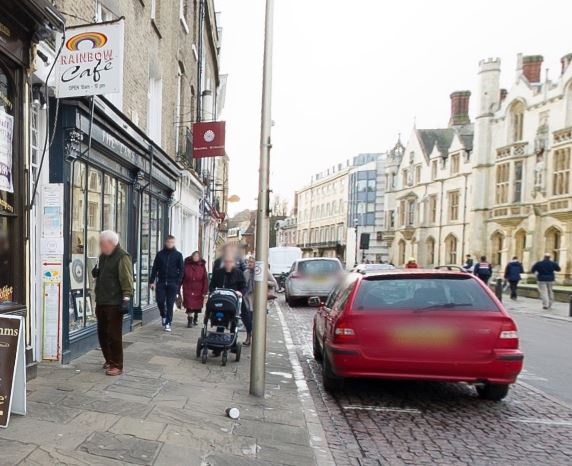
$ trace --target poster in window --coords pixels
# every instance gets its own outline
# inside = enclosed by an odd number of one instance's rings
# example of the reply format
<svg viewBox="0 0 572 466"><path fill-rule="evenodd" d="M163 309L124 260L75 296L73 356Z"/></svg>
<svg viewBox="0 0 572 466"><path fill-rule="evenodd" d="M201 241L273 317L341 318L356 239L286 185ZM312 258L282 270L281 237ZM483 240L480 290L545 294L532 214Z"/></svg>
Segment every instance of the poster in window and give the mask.
<svg viewBox="0 0 572 466"><path fill-rule="evenodd" d="M14 192L13 182L12 163L13 131L13 117L5 112L4 110L0 109L0 190L12 193Z"/></svg>

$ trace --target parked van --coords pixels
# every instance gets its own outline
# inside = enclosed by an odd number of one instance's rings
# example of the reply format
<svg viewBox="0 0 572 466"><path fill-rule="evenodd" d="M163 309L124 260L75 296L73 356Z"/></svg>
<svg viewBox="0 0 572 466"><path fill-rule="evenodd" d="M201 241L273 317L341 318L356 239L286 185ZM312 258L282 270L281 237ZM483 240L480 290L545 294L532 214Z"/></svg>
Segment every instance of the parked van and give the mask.
<svg viewBox="0 0 572 466"><path fill-rule="evenodd" d="M302 250L297 247L274 247L269 249L269 264L272 275L278 278L283 274L287 274L290 270L294 262L302 257Z"/></svg>

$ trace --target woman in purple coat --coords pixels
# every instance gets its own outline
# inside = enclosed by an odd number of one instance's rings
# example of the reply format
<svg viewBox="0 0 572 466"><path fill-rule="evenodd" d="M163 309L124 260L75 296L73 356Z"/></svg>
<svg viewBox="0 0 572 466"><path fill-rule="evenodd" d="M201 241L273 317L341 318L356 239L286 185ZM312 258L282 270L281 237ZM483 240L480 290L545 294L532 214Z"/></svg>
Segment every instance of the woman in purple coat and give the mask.
<svg viewBox="0 0 572 466"><path fill-rule="evenodd" d="M202 312L204 302L204 298L208 293L208 276L204 261L201 257L199 251L194 251L191 256L186 258L184 262L184 277L182 283L182 289L183 304L186 310L188 321L187 327L190 328L197 325L198 318L198 314Z"/></svg>

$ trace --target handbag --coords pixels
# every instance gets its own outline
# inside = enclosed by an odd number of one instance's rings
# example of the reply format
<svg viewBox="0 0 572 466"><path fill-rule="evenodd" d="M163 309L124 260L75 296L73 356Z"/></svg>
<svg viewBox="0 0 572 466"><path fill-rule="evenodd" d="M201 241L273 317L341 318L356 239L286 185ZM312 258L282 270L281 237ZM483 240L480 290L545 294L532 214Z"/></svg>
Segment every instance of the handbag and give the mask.
<svg viewBox="0 0 572 466"><path fill-rule="evenodd" d="M178 310L181 310L183 307L183 302L182 298L180 294L178 294L176 298L176 306Z"/></svg>

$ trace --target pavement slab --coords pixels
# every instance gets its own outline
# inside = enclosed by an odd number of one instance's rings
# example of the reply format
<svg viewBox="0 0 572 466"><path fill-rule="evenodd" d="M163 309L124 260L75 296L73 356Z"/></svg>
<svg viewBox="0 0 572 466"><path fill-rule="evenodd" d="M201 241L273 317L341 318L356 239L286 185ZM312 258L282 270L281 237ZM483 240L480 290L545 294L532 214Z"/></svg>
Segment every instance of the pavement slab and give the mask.
<svg viewBox="0 0 572 466"><path fill-rule="evenodd" d="M120 462L144 465L152 465L157 455L161 445L159 442L140 439L132 436L126 435L115 434L108 432L95 432L92 436L79 446L79 450L93 455L120 460Z"/></svg>

